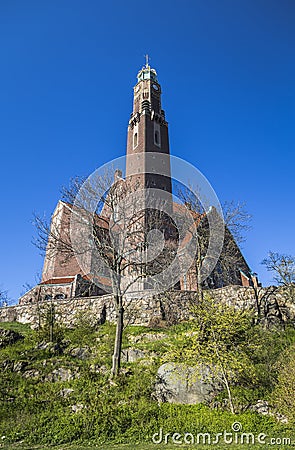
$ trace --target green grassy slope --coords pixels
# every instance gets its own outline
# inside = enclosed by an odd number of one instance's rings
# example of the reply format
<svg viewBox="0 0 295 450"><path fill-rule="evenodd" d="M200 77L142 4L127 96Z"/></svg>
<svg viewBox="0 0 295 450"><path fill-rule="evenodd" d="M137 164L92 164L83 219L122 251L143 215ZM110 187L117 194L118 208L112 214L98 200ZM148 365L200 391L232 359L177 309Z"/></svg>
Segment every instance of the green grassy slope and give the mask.
<svg viewBox="0 0 295 450"><path fill-rule="evenodd" d="M92 328L84 317L75 329L55 329L57 344L48 343L47 331L37 332L21 324L1 324L0 328L15 330L24 336L24 340L0 349L0 448L11 449L43 449L78 450L99 448L104 449L136 449L179 448L169 440L168 444L154 445L151 437L162 428L165 433L192 433L195 437L200 433L209 433L213 436L225 430L231 431L233 422L241 422L244 432L264 433L271 437L288 437L294 435L291 425L278 423L274 418L245 411L233 416L228 410L212 409L205 405L188 405L158 404L152 397L152 387L158 367L165 359L165 354L175 345L175 336L190 326L185 324L165 329L155 330L142 327L129 327L125 330L124 347L133 347L146 353L143 359L133 363L124 363L120 377L114 382L108 381L114 332L114 326L106 324L96 329ZM240 402L254 401L271 394L263 383L261 385L235 388L235 394ZM293 330L288 336L280 337L281 341L294 340ZM255 448L252 446L245 446L231 444L231 448ZM197 445L196 448L212 448L212 446ZM259 359L260 371L265 370ZM226 448L221 442L216 448ZM256 443L256 448L267 448ZM191 444L180 448L193 448Z"/></svg>

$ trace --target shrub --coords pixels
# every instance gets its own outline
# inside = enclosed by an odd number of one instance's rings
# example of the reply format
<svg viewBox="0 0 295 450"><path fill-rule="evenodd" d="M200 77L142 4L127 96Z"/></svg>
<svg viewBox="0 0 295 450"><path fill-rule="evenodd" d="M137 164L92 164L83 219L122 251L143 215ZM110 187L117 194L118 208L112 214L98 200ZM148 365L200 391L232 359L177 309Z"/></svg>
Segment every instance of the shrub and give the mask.
<svg viewBox="0 0 295 450"><path fill-rule="evenodd" d="M279 368L278 381L273 394L274 402L280 413L286 415L289 420L293 423L295 423L295 346L294 344L283 353L279 361L278 366Z"/></svg>

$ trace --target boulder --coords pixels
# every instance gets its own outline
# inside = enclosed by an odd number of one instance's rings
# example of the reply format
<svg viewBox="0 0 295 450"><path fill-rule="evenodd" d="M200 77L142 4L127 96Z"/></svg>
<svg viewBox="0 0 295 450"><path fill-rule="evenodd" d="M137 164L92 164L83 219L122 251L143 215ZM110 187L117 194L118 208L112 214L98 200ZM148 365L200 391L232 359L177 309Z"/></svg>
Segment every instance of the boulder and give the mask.
<svg viewBox="0 0 295 450"><path fill-rule="evenodd" d="M47 342L43 341L37 345L36 348L38 350L49 351L47 352L54 353L59 353L60 347L58 343L51 342Z"/></svg>
<svg viewBox="0 0 295 450"><path fill-rule="evenodd" d="M24 336L17 332L12 330L0 329L0 348L2 348L8 345L14 344L15 343L19 341L24 339Z"/></svg>
<svg viewBox="0 0 295 450"><path fill-rule="evenodd" d="M60 395L65 398L69 397L74 391L74 389L69 388L65 388L60 391Z"/></svg>
<svg viewBox="0 0 295 450"><path fill-rule="evenodd" d="M71 381L76 378L79 378L79 374L77 370L73 371L71 369L63 367L58 367L60 368L55 369L49 374L47 375L46 380L48 381L57 382L61 381L62 382L66 382Z"/></svg>
<svg viewBox="0 0 295 450"><path fill-rule="evenodd" d="M50 353L60 354L64 352L65 348L68 346L70 341L64 340L60 342L49 342L43 341L36 346L36 349L46 351Z"/></svg>
<svg viewBox="0 0 295 450"><path fill-rule="evenodd" d="M207 403L211 401L222 388L222 386L216 381L212 380L209 369L205 367L190 367L183 364L169 363L165 363L158 369L157 378L154 387L153 397L160 402L164 402L184 404L188 404Z"/></svg>
<svg viewBox="0 0 295 450"><path fill-rule="evenodd" d="M27 370L23 373L23 377L27 379L34 378L32 379L36 378L35 379L39 378L40 374L40 372L39 371L34 369L29 369L31 370Z"/></svg>
<svg viewBox="0 0 295 450"><path fill-rule="evenodd" d="M109 373L109 372L108 368L104 365L95 364L91 364L89 368L89 370L91 373L95 373L105 375Z"/></svg>
<svg viewBox="0 0 295 450"><path fill-rule="evenodd" d="M26 361L16 361L15 363L14 361L13 367L13 371L16 372L23 372L26 367L28 366L28 362Z"/></svg>
<svg viewBox="0 0 295 450"><path fill-rule="evenodd" d="M0 367L4 370L11 370L12 372L14 364L14 363L15 362L9 359L5 360L0 364Z"/></svg>
<svg viewBox="0 0 295 450"><path fill-rule="evenodd" d="M124 362L135 362L140 359L145 357L146 355L144 354L146 353L141 350L134 348L130 348L122 350L121 361Z"/></svg>
<svg viewBox="0 0 295 450"><path fill-rule="evenodd" d="M268 401L262 400L258 400L256 404L250 406L250 410L255 412L261 415L267 415L275 417L279 422L284 423L288 423L288 421L287 417L275 410L269 405Z"/></svg>
<svg viewBox="0 0 295 450"><path fill-rule="evenodd" d="M256 404L255 405L251 405L249 409L258 413L258 414L265 415L269 415L270 413L270 407L268 401L262 400L258 400Z"/></svg>
<svg viewBox="0 0 295 450"><path fill-rule="evenodd" d="M88 348L84 347L76 347L78 348L74 348L68 351L68 354L73 357L76 358L84 360L88 358L90 354L90 352Z"/></svg>
<svg viewBox="0 0 295 450"><path fill-rule="evenodd" d="M74 405L71 405L70 408L73 413L76 413L81 411L86 407L82 404L78 404Z"/></svg>

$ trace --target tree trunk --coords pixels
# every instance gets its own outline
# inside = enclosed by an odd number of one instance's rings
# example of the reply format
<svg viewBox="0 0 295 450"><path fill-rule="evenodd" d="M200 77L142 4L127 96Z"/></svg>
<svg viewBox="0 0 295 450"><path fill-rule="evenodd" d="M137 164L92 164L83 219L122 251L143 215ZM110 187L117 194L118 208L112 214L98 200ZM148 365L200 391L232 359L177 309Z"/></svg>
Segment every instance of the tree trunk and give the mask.
<svg viewBox="0 0 295 450"><path fill-rule="evenodd" d="M197 296L200 303L203 299L203 289L202 284L201 277L198 272L197 279Z"/></svg>
<svg viewBox="0 0 295 450"><path fill-rule="evenodd" d="M197 259L196 263L197 279L197 297L199 302L201 302L203 299L203 293L201 276L202 260L202 256L200 248L201 248L201 244L199 240L198 244Z"/></svg>
<svg viewBox="0 0 295 450"><path fill-rule="evenodd" d="M197 270L197 297L199 302L201 302L203 299L203 289L201 275L201 269L202 265L201 260L198 259L196 266Z"/></svg>
<svg viewBox="0 0 295 450"><path fill-rule="evenodd" d="M54 329L53 331L54 326L55 314L54 307L51 300L50 308L49 323L49 341L52 342L53 342L54 338Z"/></svg>
<svg viewBox="0 0 295 450"><path fill-rule="evenodd" d="M221 367L222 376L222 380L225 385L227 391L230 409L232 414L235 414L235 410L232 397L231 391L227 375L223 365L222 361L220 357L219 352L217 347L215 347L215 351L216 355ZM214 331L213 330L213 335L216 345L217 343Z"/></svg>
<svg viewBox="0 0 295 450"><path fill-rule="evenodd" d="M230 386L226 375L224 370L222 366L222 370L224 383L226 387L230 408L232 414L235 414L235 411L232 397L231 392Z"/></svg>
<svg viewBox="0 0 295 450"><path fill-rule="evenodd" d="M114 377L118 375L120 370L121 357L122 343L123 327L124 309L122 303L122 299L121 296L118 300L118 304L119 306L117 310L117 314L116 333L114 347L114 351L112 359L112 362L111 377Z"/></svg>
<svg viewBox="0 0 295 450"><path fill-rule="evenodd" d="M261 303L259 299L259 297L258 288L257 288L254 286L253 285L255 300L257 312L257 319L256 323L259 324L261 321Z"/></svg>

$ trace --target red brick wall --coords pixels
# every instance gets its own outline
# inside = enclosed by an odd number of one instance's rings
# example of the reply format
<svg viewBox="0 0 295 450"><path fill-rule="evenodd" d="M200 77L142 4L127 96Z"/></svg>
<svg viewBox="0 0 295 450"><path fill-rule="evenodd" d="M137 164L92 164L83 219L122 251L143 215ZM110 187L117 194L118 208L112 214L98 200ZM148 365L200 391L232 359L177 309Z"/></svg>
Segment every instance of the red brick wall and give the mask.
<svg viewBox="0 0 295 450"><path fill-rule="evenodd" d="M42 282L57 277L72 276L70 275L82 274L83 272L75 256L70 255L69 252L58 251L57 247L52 238L49 241L45 258L42 276ZM53 233L57 232L61 239L64 241L70 242L70 226L71 210L69 206L62 202L59 202L55 211L52 217L52 227ZM91 265L91 261L89 261L89 265L84 272L85 273L90 272Z"/></svg>

